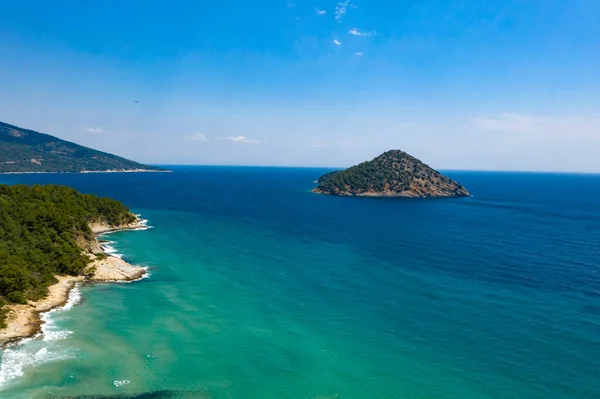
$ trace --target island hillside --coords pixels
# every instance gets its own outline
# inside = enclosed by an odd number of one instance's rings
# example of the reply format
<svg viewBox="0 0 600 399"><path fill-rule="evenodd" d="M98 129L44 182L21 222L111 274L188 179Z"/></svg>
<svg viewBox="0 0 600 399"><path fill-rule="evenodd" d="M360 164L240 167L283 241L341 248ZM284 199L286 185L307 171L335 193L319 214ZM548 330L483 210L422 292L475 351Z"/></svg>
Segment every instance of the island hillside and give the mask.
<svg viewBox="0 0 600 399"><path fill-rule="evenodd" d="M52 185L40 186L0 185L0 307L0 328L6 327L5 319L11 308L22 306L24 312L33 312L33 304L53 294L52 287L58 286L61 298L52 306L57 306L64 302L70 288L65 286L85 277L92 280L98 268L102 274L100 280L124 280L138 278L145 273L143 269L129 265L117 258L111 259L103 253L94 233L122 227L135 226L137 219L126 206L116 200L80 193L68 187ZM111 269L122 266L133 274L129 278L111 274ZM22 333L9 334L7 339L0 333L0 343L14 337L23 336L36 329ZM59 287L60 282L66 283Z"/></svg>
<svg viewBox="0 0 600 399"><path fill-rule="evenodd" d="M162 171L161 168L145 165L110 154L92 149L69 142L50 135L41 133L0 122L0 173L56 172L112 171L116 172L131 171Z"/></svg>
<svg viewBox="0 0 600 399"><path fill-rule="evenodd" d="M416 158L400 150L391 150L377 157L371 161L365 162L342 171L329 172L318 179L318 186L312 192L324 194L346 196L374 196L397 197L439 197L470 196L469 192L460 184L441 174Z"/></svg>

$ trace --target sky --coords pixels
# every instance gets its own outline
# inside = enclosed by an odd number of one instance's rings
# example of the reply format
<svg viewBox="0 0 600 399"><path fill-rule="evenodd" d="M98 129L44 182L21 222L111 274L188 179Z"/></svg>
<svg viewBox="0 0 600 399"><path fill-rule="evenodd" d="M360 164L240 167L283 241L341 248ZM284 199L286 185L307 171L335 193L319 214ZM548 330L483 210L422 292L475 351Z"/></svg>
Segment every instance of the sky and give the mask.
<svg viewBox="0 0 600 399"><path fill-rule="evenodd" d="M303 166L343 167L370 159L389 149L402 149L438 169L600 172L600 2L593 0L421 0L291 0L169 1L114 0L92 1L0 0L0 120L146 163Z"/></svg>

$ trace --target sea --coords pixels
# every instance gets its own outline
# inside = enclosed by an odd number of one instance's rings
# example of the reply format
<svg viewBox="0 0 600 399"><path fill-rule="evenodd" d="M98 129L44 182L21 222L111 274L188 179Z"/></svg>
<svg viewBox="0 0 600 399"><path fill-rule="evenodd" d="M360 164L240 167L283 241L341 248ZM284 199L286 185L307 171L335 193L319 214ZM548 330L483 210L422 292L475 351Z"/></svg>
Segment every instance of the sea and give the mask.
<svg viewBox="0 0 600 399"><path fill-rule="evenodd" d="M132 264L148 267L149 277L135 283L83 285L73 290L66 306L43 315L44 334L0 351L0 398L301 398L324 399L361 398L446 399L600 399L600 175L445 171L447 175L465 185L473 197L440 199L358 198L326 196L310 193L316 179L328 169L306 168L218 167L176 166L171 173L1 175L0 184L59 184L122 201L148 221L148 229L102 236L108 249Z"/></svg>

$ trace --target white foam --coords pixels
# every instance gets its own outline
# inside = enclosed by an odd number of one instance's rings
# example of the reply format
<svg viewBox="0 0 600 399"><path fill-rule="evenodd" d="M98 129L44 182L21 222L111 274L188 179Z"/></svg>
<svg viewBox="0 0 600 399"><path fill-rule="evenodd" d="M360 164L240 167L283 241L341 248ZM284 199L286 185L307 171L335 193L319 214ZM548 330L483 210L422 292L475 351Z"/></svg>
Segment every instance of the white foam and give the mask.
<svg viewBox="0 0 600 399"><path fill-rule="evenodd" d="M148 226L148 224L149 220L141 218L141 214L137 214L135 215L138 219L138 225L140 226L132 230L136 231L145 230L152 228L152 226Z"/></svg>
<svg viewBox="0 0 600 399"><path fill-rule="evenodd" d="M68 330L61 330L56 324L53 316L61 312L67 311L81 301L81 292L78 285L75 285L69 294L68 300L64 306L53 309L40 315L40 319L42 320L41 333L35 337L22 340L16 345L6 348L2 354L0 366L0 385L23 375L26 368L72 357L62 349L55 353L53 350L54 343L68 338L73 332Z"/></svg>
<svg viewBox="0 0 600 399"><path fill-rule="evenodd" d="M115 243L114 241L105 241L100 244L101 249L107 254L111 256L116 257L122 260L123 254L119 253L116 248L111 245Z"/></svg>
<svg viewBox="0 0 600 399"><path fill-rule="evenodd" d="M131 230L136 231L140 231L147 230L153 228L153 226L149 226L148 223L149 221L146 219L140 219L138 222L138 226L140 226Z"/></svg>
<svg viewBox="0 0 600 399"><path fill-rule="evenodd" d="M135 222L138 227L133 228L117 229L111 231L107 231L99 234L100 237L102 237L110 234L117 233L124 231L140 231L147 230L153 228L153 226L148 226L149 220L147 219L141 219L141 214L136 214L138 215L134 215L139 219Z"/></svg>
<svg viewBox="0 0 600 399"><path fill-rule="evenodd" d="M132 231L142 231L146 230L151 229L154 227L152 226L143 226L139 227L136 228L130 230Z"/></svg>
<svg viewBox="0 0 600 399"><path fill-rule="evenodd" d="M56 314L70 309L81 301L82 295L78 285L75 285L69 294L68 300L64 306L53 309L40 315L42 322L41 333L31 338L27 338L9 346L0 352L0 386L16 378L23 376L25 369L50 362L72 358L73 354L58 343L68 338L74 332L67 330L61 330L56 324L54 318ZM114 241L106 241L101 243L101 249L111 256L122 258L121 254L113 247ZM140 220L141 226L134 230L145 230L153 227L147 225L148 220ZM113 381L115 388L131 383L129 380ZM150 274L147 267L145 267L146 273L137 281L148 278Z"/></svg>
<svg viewBox="0 0 600 399"><path fill-rule="evenodd" d="M49 342L63 340L69 337L72 333L72 331L66 330L62 330L58 327L56 325L52 317L52 312L47 312L40 317L43 322L41 329L42 331L41 336L44 342Z"/></svg>
<svg viewBox="0 0 600 399"><path fill-rule="evenodd" d="M139 278L135 280L130 281L130 282L134 282L146 279L150 277L151 275L150 270L148 266L141 266L145 271L144 275L143 275Z"/></svg>
<svg viewBox="0 0 600 399"><path fill-rule="evenodd" d="M62 330L57 327L52 316L57 313L67 311L81 301L82 296L78 285L76 284L70 291L66 304L61 307L55 308L47 312L41 314L39 318L43 321L41 328L41 335L46 342L61 340L65 339L72 334L72 331Z"/></svg>
<svg viewBox="0 0 600 399"><path fill-rule="evenodd" d="M144 275L143 275L137 279L133 280L128 280L130 281L125 280L119 281L115 281L112 283L121 284L129 284L141 281L142 280L149 278L151 275L150 271L148 266L140 266L141 268L145 270L145 271Z"/></svg>
<svg viewBox="0 0 600 399"><path fill-rule="evenodd" d="M49 345L43 341L37 340L25 340L15 347L6 348L2 354L2 361L0 365L0 386L7 382L23 375L25 369L31 367L59 360L67 359L71 357L67 352L63 351L54 352Z"/></svg>
<svg viewBox="0 0 600 399"><path fill-rule="evenodd" d="M66 303L63 307L54 309L55 313L57 311L65 311L70 309L76 305L81 302L82 296L81 290L80 289L79 284L75 284L69 293L68 299Z"/></svg>
<svg viewBox="0 0 600 399"><path fill-rule="evenodd" d="M121 259L124 255L118 252L114 246L115 242L113 241L107 240L100 243L101 249L107 254ZM131 231L142 231L147 230L153 228L153 226L148 226L148 219L141 219L141 214L137 214L136 217L138 217L138 227L128 230ZM122 230L111 231L105 232L99 235L100 238L104 238L108 235L114 233L120 232Z"/></svg>

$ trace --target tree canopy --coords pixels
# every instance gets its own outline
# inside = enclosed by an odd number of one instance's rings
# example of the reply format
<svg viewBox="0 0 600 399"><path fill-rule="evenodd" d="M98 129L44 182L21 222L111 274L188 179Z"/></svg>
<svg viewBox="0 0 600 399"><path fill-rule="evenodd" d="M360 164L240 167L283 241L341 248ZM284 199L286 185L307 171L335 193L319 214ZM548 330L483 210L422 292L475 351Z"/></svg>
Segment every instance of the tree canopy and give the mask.
<svg viewBox="0 0 600 399"><path fill-rule="evenodd" d="M77 242L93 240L93 234L88 225L91 222L102 222L112 226L117 226L133 222L136 218L122 202L87 194L82 194L71 188L57 185L34 186L16 185L12 186L0 185L0 298L3 302L26 303L28 299L36 300L47 296L47 287L56 282L55 275L70 275L74 276L82 274L90 260Z"/></svg>
<svg viewBox="0 0 600 399"><path fill-rule="evenodd" d="M163 170L156 167L145 165L110 154L65 141L53 136L41 133L0 122L0 172L68 172L121 170Z"/></svg>
<svg viewBox="0 0 600 399"><path fill-rule="evenodd" d="M339 195L359 195L385 193L385 195L410 196L464 196L469 195L468 191L461 185L436 171L418 159L400 150L391 150L370 161L359 164L342 171L335 171L324 174L318 181L319 185L314 191L319 193Z"/></svg>

